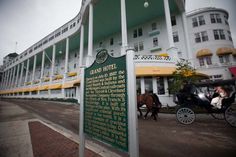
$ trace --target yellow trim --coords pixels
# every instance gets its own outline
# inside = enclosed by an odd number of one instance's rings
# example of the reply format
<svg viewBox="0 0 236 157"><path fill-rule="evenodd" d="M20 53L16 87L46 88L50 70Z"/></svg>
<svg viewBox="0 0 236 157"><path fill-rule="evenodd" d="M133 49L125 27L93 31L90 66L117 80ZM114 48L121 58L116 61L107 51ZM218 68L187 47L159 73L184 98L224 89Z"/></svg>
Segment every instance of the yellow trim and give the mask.
<svg viewBox="0 0 236 157"><path fill-rule="evenodd" d="M66 75L69 77L77 76L77 72L70 72Z"/></svg>
<svg viewBox="0 0 236 157"><path fill-rule="evenodd" d="M49 88L47 89L61 89L62 85L63 84L52 84L54 85L49 85Z"/></svg>
<svg viewBox="0 0 236 157"><path fill-rule="evenodd" d="M136 67L135 72L137 77L142 76L165 76L172 75L172 73L177 69L174 67L163 67L151 66L149 67Z"/></svg>
<svg viewBox="0 0 236 157"><path fill-rule="evenodd" d="M76 84L80 84L80 79L78 79L74 81L73 84L75 85Z"/></svg>
<svg viewBox="0 0 236 157"><path fill-rule="evenodd" d="M233 49L232 48L224 47L222 48L218 48L216 52L217 55L221 55L232 54L233 53Z"/></svg>
<svg viewBox="0 0 236 157"><path fill-rule="evenodd" d="M29 89L30 92L35 91L36 91L40 88L37 86L35 87L33 87Z"/></svg>
<svg viewBox="0 0 236 157"><path fill-rule="evenodd" d="M162 54L157 54L157 56L164 57L168 57L170 55L167 53L160 53Z"/></svg>
<svg viewBox="0 0 236 157"><path fill-rule="evenodd" d="M211 56L212 54L211 50L207 49L202 49L198 51L196 55L197 58L205 56Z"/></svg>
<svg viewBox="0 0 236 157"><path fill-rule="evenodd" d="M47 90L49 87L49 85L43 85L45 86L41 86L37 89L40 90Z"/></svg>
<svg viewBox="0 0 236 157"><path fill-rule="evenodd" d="M80 79L78 79L73 81L67 82L61 86L63 87L61 88L69 88L74 87L75 84L80 84Z"/></svg>
<svg viewBox="0 0 236 157"><path fill-rule="evenodd" d="M72 82L68 82L64 84L63 83L62 88L70 88L74 86L74 83Z"/></svg>

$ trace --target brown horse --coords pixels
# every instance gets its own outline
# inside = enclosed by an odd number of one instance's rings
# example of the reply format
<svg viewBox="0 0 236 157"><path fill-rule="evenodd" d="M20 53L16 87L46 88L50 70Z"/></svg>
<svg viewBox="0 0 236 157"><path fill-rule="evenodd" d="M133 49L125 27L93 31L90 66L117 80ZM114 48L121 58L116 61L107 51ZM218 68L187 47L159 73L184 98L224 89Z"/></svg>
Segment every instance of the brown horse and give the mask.
<svg viewBox="0 0 236 157"><path fill-rule="evenodd" d="M151 118L153 115L153 119L156 120L157 120L156 115L158 116L159 109L160 109L162 104L161 103L159 100L158 96L155 94L151 94L145 93L147 94L143 94L137 95L137 106L138 110L140 113L140 117L142 117L143 115L140 108L142 106L145 104L147 108L147 111L145 115L144 115L145 120L146 119L149 112L152 111L152 113Z"/></svg>

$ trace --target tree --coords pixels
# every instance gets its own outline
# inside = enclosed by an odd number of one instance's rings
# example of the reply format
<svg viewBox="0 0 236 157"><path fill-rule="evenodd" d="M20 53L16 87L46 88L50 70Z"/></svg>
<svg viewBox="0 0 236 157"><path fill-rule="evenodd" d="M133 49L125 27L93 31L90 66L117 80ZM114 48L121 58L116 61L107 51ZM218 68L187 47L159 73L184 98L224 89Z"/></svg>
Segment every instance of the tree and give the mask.
<svg viewBox="0 0 236 157"><path fill-rule="evenodd" d="M171 94L173 94L177 92L181 89L182 86L184 81L190 82L193 83L197 81L198 77L196 75L196 69L194 69L191 65L191 63L187 60L181 59L181 60L177 62L176 67L177 67L175 71L172 73L173 77L170 83L169 90Z"/></svg>

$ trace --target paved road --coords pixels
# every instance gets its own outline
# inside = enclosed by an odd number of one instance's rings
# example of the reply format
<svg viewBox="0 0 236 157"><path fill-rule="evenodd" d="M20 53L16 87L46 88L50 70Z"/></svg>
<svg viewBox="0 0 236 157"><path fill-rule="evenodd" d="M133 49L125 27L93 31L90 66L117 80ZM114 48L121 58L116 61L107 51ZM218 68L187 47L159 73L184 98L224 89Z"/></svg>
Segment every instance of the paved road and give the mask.
<svg viewBox="0 0 236 157"><path fill-rule="evenodd" d="M150 119L147 120L139 119L138 123L139 129L139 147L140 157L157 157L155 156L164 157L183 157L187 156L196 157L223 157L236 157L236 128L233 128L224 121L215 120L209 115L197 115L196 122L188 126L180 125L175 119L175 115L167 114L160 114L157 122ZM28 100L7 100L31 112L51 121L60 125L70 130L75 133L78 133L79 119L79 106L74 104L70 104L46 101Z"/></svg>

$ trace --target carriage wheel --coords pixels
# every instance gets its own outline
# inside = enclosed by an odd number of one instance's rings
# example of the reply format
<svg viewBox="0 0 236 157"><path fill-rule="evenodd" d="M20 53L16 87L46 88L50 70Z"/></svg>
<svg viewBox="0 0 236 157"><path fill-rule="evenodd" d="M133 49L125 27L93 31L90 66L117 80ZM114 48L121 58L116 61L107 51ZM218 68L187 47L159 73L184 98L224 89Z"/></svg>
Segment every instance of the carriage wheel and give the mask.
<svg viewBox="0 0 236 157"><path fill-rule="evenodd" d="M195 119L195 115L193 110L187 107L182 107L178 109L176 113L177 120L181 123L186 125L189 124L193 123Z"/></svg>
<svg viewBox="0 0 236 157"><path fill-rule="evenodd" d="M211 113L211 116L216 119L219 120L224 120L225 118L224 113Z"/></svg>
<svg viewBox="0 0 236 157"><path fill-rule="evenodd" d="M236 127L236 105L232 105L228 107L225 112L225 119L231 126Z"/></svg>

